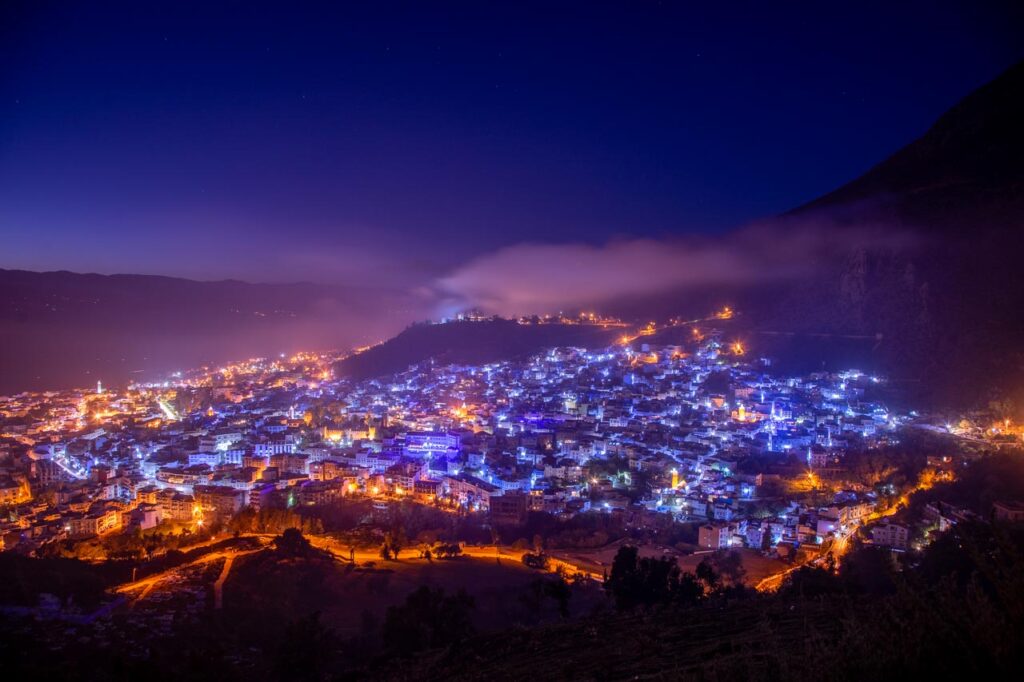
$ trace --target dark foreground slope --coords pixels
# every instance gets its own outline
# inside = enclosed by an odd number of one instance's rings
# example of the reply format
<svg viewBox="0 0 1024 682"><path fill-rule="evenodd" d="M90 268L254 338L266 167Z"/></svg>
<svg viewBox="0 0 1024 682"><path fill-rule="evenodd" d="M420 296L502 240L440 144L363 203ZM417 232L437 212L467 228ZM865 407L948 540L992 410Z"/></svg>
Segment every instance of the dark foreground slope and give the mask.
<svg viewBox="0 0 1024 682"><path fill-rule="evenodd" d="M672 603L650 609L597 616L577 622L473 638L455 647L398 662L383 661L373 677L398 680L471 680L568 679L591 680L832 680L1013 679L1024 660L1024 585L1019 574L1024 527L967 524L949 533L897 571L887 550L859 546L845 556L837 575L820 568L799 568L776 595L739 594L723 599L712 598L703 606L687 607Z"/></svg>
<svg viewBox="0 0 1024 682"><path fill-rule="evenodd" d="M379 345L340 361L336 368L336 375L359 380L392 374L406 370L410 366L431 359L440 364L478 364L526 357L548 348L561 346L604 347L612 343L622 329L587 325L543 324L524 325L513 321L495 319L476 322L465 321L440 324L419 324L411 326L397 336Z"/></svg>
<svg viewBox="0 0 1024 682"><path fill-rule="evenodd" d="M583 680L681 679L734 680L811 679L828 674L832 663L822 659L816 648L824 641L836 641L841 625L825 603L802 604L798 610L785 604L740 603L727 606L648 613L612 614L575 623L506 632L499 635L474 638L455 649L426 655L387 670L381 677L396 680L474 680L568 679Z"/></svg>

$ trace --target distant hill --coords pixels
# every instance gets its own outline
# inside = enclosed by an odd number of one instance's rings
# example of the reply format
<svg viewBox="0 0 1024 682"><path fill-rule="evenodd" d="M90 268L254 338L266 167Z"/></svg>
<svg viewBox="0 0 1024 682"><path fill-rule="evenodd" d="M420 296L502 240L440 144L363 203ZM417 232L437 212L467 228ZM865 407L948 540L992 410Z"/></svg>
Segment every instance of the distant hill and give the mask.
<svg viewBox="0 0 1024 682"><path fill-rule="evenodd" d="M290 317L302 311L315 299L337 297L339 292L314 284L252 284L236 280L198 281L173 277L124 274L107 275L74 273L67 271L39 272L0 269L0 289L5 294L0 301L0 320L26 323L58 319L71 323L87 322L98 326L123 323L122 314L130 313L135 324L154 325L172 330L185 319L227 327L246 316Z"/></svg>
<svg viewBox="0 0 1024 682"><path fill-rule="evenodd" d="M386 324L388 306L381 296L370 301L345 289L311 284L253 284L231 280L207 282L161 276L80 274L69 272L34 272L0 269L0 393L91 385L99 378L109 385L206 363L302 349L344 348L371 340L394 330ZM373 316L367 315L370 303L376 305Z"/></svg>
<svg viewBox="0 0 1024 682"><path fill-rule="evenodd" d="M397 336L360 354L351 356L336 365L336 374L358 380L389 375L406 370L409 366L433 359L440 364L478 364L525 357L554 346L604 347L611 344L622 329L580 325L552 324L523 325L513 321L496 319L488 321L461 321L442 324L419 324L411 326Z"/></svg>

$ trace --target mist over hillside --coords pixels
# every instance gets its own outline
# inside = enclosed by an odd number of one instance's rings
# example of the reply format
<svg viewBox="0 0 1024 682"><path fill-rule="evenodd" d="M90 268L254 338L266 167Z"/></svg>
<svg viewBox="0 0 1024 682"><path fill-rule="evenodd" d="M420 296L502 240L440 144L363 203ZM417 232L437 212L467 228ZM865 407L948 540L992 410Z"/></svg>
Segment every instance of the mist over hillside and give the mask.
<svg viewBox="0 0 1024 682"><path fill-rule="evenodd" d="M1024 328L1016 311L1024 304L1024 277L1019 276L1019 255L1024 247L1024 105L1024 64L1019 64L969 95L938 119L928 131L859 178L788 213L715 237L623 240L597 246L582 244L522 245L482 256L437 282L440 297L493 311L519 314L532 305L537 313L592 307L630 320L694 316L728 303L743 313L736 326L754 352L774 356L782 366L801 371L855 366L888 375L914 402L932 407L986 404L992 398L1015 397L1024 388Z"/></svg>

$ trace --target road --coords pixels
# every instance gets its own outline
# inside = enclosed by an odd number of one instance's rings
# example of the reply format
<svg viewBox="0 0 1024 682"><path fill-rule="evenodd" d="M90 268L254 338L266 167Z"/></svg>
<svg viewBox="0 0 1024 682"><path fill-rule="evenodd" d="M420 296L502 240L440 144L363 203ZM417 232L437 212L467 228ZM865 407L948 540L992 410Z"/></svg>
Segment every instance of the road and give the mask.
<svg viewBox="0 0 1024 682"><path fill-rule="evenodd" d="M768 592L778 590L786 576L803 566L815 566L823 564L830 553L837 568L840 564L842 556L847 552L850 546L850 538L859 528L879 520L893 515L908 504L910 495L918 491L926 489L931 486L919 482L913 490L900 496L894 503L884 510L873 512L862 519L846 533L837 536L827 550L780 573L768 577L760 581L756 586L757 591Z"/></svg>
<svg viewBox="0 0 1024 682"><path fill-rule="evenodd" d="M214 585L214 608L220 610L223 605L223 586L230 573L230 571L237 554L229 554L226 558L220 575Z"/></svg>
<svg viewBox="0 0 1024 682"><path fill-rule="evenodd" d="M122 584L115 588L115 592L124 595L130 595L138 591L132 599L129 606L133 608L164 582L174 577L181 571L185 569L218 561L224 559L225 565L214 587L215 602L218 609L222 603L223 586L235 558L261 551L263 548L252 550L227 550L212 552L187 563L166 570L142 579Z"/></svg>
<svg viewBox="0 0 1024 682"><path fill-rule="evenodd" d="M644 337L652 336L662 331L669 329L677 328L710 322L719 322L732 319L737 313L726 307L724 310L708 317L690 320L672 320L660 326L653 322L637 330L631 334L627 333L618 340L618 344L624 346L628 345L639 338ZM699 331L695 330L698 335Z"/></svg>
<svg viewBox="0 0 1024 682"><path fill-rule="evenodd" d="M224 564L218 577L213 585L214 609L222 609L224 588L236 558L263 551L269 546L269 542L259 549L237 550L232 548L211 552L186 563L136 581L128 582L117 586L114 591L129 600L129 608L134 608L156 590L160 589L185 570L223 560ZM328 552L337 560L347 562L353 559L357 563L377 562L382 561L376 548L359 548L354 550L346 544L326 536L311 535L306 537L313 546ZM462 547L462 556L478 560L505 560L520 564L526 551L513 549L509 547L490 545L467 545ZM570 575L579 575L599 582L603 580L603 575L559 557L549 556L549 571L554 572L561 570ZM247 534L239 537L257 538L265 542L273 538L273 534ZM416 556L418 552L413 548L406 548L402 553L407 559Z"/></svg>
<svg viewBox="0 0 1024 682"><path fill-rule="evenodd" d="M521 563L526 551L513 549L511 547L490 545L465 545L462 549L462 556L483 560L490 559L496 560L500 559ZM348 562L352 553L352 548L331 538L323 536L306 536L312 545L329 552L336 558ZM596 581L602 581L604 576L560 558L549 555L549 569L553 572L560 568L570 575L577 573ZM381 561L379 550L371 548L359 548L354 550L355 562ZM417 555L417 550L413 548L405 548L399 556L411 557Z"/></svg>

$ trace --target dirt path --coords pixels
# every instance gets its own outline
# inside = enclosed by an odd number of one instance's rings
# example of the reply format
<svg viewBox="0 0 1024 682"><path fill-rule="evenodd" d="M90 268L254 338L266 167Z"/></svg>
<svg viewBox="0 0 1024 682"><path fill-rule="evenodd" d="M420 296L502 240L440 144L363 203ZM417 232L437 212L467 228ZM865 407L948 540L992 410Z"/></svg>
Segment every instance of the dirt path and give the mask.
<svg viewBox="0 0 1024 682"><path fill-rule="evenodd" d="M214 585L214 608L220 610L223 605L223 587L225 582L228 577L236 555L230 553L226 558L220 575Z"/></svg>

